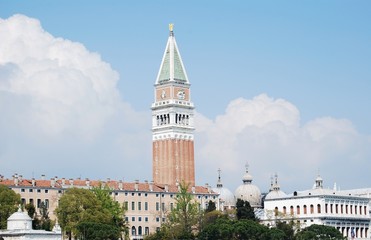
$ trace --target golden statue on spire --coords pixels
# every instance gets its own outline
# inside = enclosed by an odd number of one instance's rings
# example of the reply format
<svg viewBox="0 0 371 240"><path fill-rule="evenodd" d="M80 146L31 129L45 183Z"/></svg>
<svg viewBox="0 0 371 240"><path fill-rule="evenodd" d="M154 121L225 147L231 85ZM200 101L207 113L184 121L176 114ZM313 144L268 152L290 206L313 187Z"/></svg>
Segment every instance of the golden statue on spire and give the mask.
<svg viewBox="0 0 371 240"><path fill-rule="evenodd" d="M172 33L173 29L174 24L172 23L170 23L169 25L169 29Z"/></svg>

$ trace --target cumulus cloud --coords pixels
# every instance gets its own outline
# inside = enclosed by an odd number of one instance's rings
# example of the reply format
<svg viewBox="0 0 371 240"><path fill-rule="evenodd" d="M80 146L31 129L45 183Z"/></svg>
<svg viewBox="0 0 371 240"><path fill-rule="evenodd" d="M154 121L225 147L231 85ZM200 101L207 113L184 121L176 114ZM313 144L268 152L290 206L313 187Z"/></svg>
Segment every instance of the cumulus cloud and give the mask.
<svg viewBox="0 0 371 240"><path fill-rule="evenodd" d="M104 123L116 110L120 100L116 85L118 78L118 73L111 69L110 65L101 60L100 55L88 51L82 44L59 38L54 37L43 29L38 20L21 15L15 15L7 19L0 19L0 35L2 43L0 47L0 77L1 110L10 119L1 125L15 124L15 127L20 128L24 131L51 136L57 136L63 132L68 131L82 137L90 138L98 133Z"/></svg>
<svg viewBox="0 0 371 240"><path fill-rule="evenodd" d="M276 172L281 176L282 184L287 189L300 188L305 189L311 186L314 179L319 172L330 181L342 182L344 187L353 187L357 180L349 174L344 176L344 169L367 173L359 164L371 165L365 160L371 156L370 150L366 147L370 142L370 137L360 135L349 120L326 117L315 119L303 125L300 124L300 112L293 104L283 99L272 99L264 93L250 100L239 98L230 102L223 115L217 116L215 120L211 120L199 113L196 116L198 146L196 154L198 160L197 164L199 169L212 168L215 172L208 172L200 179L216 179L216 171L219 167L223 170L225 182L234 190L240 183L245 170L244 166L248 162L250 166L249 172L254 176L254 183L261 187L263 191L267 191L270 183L270 176ZM358 177L358 185L361 185L362 177Z"/></svg>
<svg viewBox="0 0 371 240"><path fill-rule="evenodd" d="M127 147L128 139L133 139L133 135L140 141L150 143L150 136L147 131L149 127L144 120L143 113L135 111L128 103L123 102L117 87L118 73L112 69L110 65L102 60L99 54L89 51L83 44L54 36L44 30L38 20L22 15L15 15L7 19L0 19L0 141L0 154L1 174L11 174L15 172L30 176L31 172L37 174L51 174L75 177L83 175L87 177L96 177L105 176L109 177L126 176L132 181L131 169L127 168L130 161L147 161L149 150Z"/></svg>

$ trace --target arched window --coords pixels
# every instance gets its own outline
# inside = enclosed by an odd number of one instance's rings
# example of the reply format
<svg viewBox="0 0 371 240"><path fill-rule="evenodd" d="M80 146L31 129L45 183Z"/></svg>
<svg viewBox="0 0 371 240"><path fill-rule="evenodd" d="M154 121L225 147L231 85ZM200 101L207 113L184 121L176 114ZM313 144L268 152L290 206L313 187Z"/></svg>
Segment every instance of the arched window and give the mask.
<svg viewBox="0 0 371 240"><path fill-rule="evenodd" d="M297 213L299 216L300 212L300 207L301 206L297 205Z"/></svg>
<svg viewBox="0 0 371 240"><path fill-rule="evenodd" d="M325 204L325 213L328 213L328 204Z"/></svg>
<svg viewBox="0 0 371 240"><path fill-rule="evenodd" d="M317 204L317 213L321 213L321 205L319 204Z"/></svg>
<svg viewBox="0 0 371 240"><path fill-rule="evenodd" d="M294 215L294 207L292 206L290 206L290 215Z"/></svg>
<svg viewBox="0 0 371 240"><path fill-rule="evenodd" d="M304 204L303 209L304 214L307 214L307 206L305 205Z"/></svg>
<svg viewBox="0 0 371 240"><path fill-rule="evenodd" d="M284 206L283 209L283 214L286 214L286 206Z"/></svg>
<svg viewBox="0 0 371 240"><path fill-rule="evenodd" d="M278 216L278 207L275 207L274 213L275 211L275 216Z"/></svg>
<svg viewBox="0 0 371 240"><path fill-rule="evenodd" d="M314 207L311 203L310 208L310 213L313 214L314 214Z"/></svg>
<svg viewBox="0 0 371 240"><path fill-rule="evenodd" d="M138 235L142 235L142 227L140 225L138 228Z"/></svg>
<svg viewBox="0 0 371 240"><path fill-rule="evenodd" d="M149 227L145 227L145 235L149 235Z"/></svg>
<svg viewBox="0 0 371 240"><path fill-rule="evenodd" d="M136 236L136 229L134 225L131 230L132 232L132 236Z"/></svg>
<svg viewBox="0 0 371 240"><path fill-rule="evenodd" d="M338 204L335 204L335 213L338 214Z"/></svg>
<svg viewBox="0 0 371 240"><path fill-rule="evenodd" d="M330 212L332 215L333 211L333 204L330 204Z"/></svg>

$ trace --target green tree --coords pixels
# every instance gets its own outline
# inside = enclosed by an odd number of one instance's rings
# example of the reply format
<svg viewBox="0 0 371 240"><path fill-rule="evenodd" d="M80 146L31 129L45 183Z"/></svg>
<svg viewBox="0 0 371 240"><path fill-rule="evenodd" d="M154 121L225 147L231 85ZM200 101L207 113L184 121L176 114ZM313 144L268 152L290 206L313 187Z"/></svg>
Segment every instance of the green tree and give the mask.
<svg viewBox="0 0 371 240"><path fill-rule="evenodd" d="M93 192L102 205L103 209L107 211L110 214L111 218L111 225L112 225L117 228L119 232L123 232L125 236L129 235L128 227L126 223L124 218L125 214L125 211L124 206L122 206L116 201L112 199L111 195L111 191L109 187L105 186L102 186L101 184L97 187L93 188Z"/></svg>
<svg viewBox="0 0 371 240"><path fill-rule="evenodd" d="M214 202L210 200L209 201L207 207L205 211L206 213L211 212L217 209L216 208L215 202Z"/></svg>
<svg viewBox="0 0 371 240"><path fill-rule="evenodd" d="M60 197L59 205L56 210L58 221L61 227L66 233L69 239L72 239L72 236L77 236L79 233L78 224L85 222L105 223L109 223L111 219L109 215L103 208L101 203L92 191L84 189L72 188L67 190L61 198Z"/></svg>
<svg viewBox="0 0 371 240"><path fill-rule="evenodd" d="M276 228L284 232L285 236L287 240L291 240L295 239L295 234L294 225L293 221L289 221L291 222L288 224L284 222L280 221L279 220L276 224Z"/></svg>
<svg viewBox="0 0 371 240"><path fill-rule="evenodd" d="M254 209L253 209L248 201L244 201L241 199L237 199L236 206L236 215L238 220L244 219L253 220L255 221L256 219L254 211Z"/></svg>
<svg viewBox="0 0 371 240"><path fill-rule="evenodd" d="M104 240L108 239L113 240L118 239L118 237L121 233L120 234L120 229L113 225L109 224L100 223L92 222L82 222L77 225L78 232L77 237L77 238L83 240Z"/></svg>
<svg viewBox="0 0 371 240"><path fill-rule="evenodd" d="M183 183L179 185L179 192L175 198L175 206L168 216L169 222L169 226L173 229L176 234L175 239L193 239L194 237L193 232L198 222L200 215L199 204L195 201L193 197L188 191L189 186Z"/></svg>
<svg viewBox="0 0 371 240"><path fill-rule="evenodd" d="M14 191L3 185L0 185L0 229L6 229L7 225L7 220L10 216L12 214L17 211L18 207L21 202L21 200L20 195L15 193Z"/></svg>
<svg viewBox="0 0 371 240"><path fill-rule="evenodd" d="M303 229L296 234L295 238L298 240L327 240L334 239L339 240L346 239L336 228L329 226L314 224L310 226Z"/></svg>

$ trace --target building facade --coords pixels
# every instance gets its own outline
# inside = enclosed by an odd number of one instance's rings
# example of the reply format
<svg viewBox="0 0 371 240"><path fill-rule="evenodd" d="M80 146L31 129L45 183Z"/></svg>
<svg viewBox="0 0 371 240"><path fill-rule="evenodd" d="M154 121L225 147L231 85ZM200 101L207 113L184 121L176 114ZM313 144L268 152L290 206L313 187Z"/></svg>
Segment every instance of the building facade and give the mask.
<svg viewBox="0 0 371 240"><path fill-rule="evenodd" d="M153 179L155 183L174 185L183 182L195 186L194 147L194 105L191 99L190 84L177 46L172 26L170 23L170 32L163 57L155 84L154 102L151 107L152 111L153 165Z"/></svg>
<svg viewBox="0 0 371 240"><path fill-rule="evenodd" d="M322 178L318 176L315 183L315 188L308 190L299 192L295 192L291 195L286 195L278 188L273 188L264 201L264 215L262 222L267 225L274 226L277 221L289 222L292 221L300 228L304 228L314 224L331 226L337 229L346 237L357 239L368 239L370 236L370 198L331 189L324 189Z"/></svg>
<svg viewBox="0 0 371 240"><path fill-rule="evenodd" d="M129 226L131 239L142 239L147 235L155 232L163 223L167 221L167 215L176 204L175 197L179 191L178 186L174 185L161 184L157 184L152 181L138 182L140 181L131 182L127 182L112 180L108 179L104 181L95 180L67 179L55 177L48 180L43 177L40 179L24 179L21 175L16 174L10 179L0 177L0 184L6 185L15 192L20 194L23 205L30 203L34 205L38 214L42 203L48 208L49 216L52 220L56 220L55 210L58 205L58 201L65 191L74 187L78 188L91 189L100 185L107 186L111 189L111 197L126 208L125 219ZM190 186L189 191L200 205L200 211L207 208L208 203L210 200L218 203L218 195L212 191L210 186Z"/></svg>

